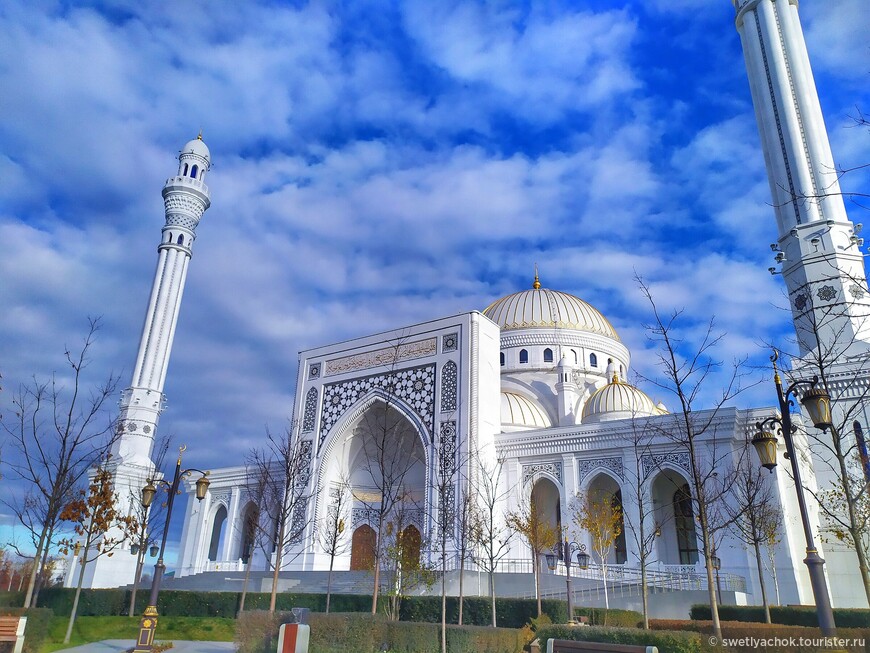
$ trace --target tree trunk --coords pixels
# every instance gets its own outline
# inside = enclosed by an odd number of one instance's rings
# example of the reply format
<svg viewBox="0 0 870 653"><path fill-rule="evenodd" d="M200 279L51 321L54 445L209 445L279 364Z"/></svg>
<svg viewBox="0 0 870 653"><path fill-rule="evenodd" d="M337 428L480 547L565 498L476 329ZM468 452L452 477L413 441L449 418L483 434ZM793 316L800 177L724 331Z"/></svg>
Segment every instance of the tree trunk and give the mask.
<svg viewBox="0 0 870 653"><path fill-rule="evenodd" d="M41 562L38 568L39 572L36 578L32 598L32 608L37 606L39 594L45 581L44 573L48 560L50 552L50 548L49 544L53 538L53 529L49 533L46 545L43 550L41 558Z"/></svg>
<svg viewBox="0 0 870 653"><path fill-rule="evenodd" d="M132 617L136 615L135 605L137 592L141 579L141 575L144 565L144 555L143 551L140 551L138 556L136 572L134 578L134 582L132 590L128 615Z"/></svg>
<svg viewBox="0 0 870 653"><path fill-rule="evenodd" d="M72 630L75 622L84 576L86 563L87 548L86 546L82 553L80 564L81 566L72 608L63 644L67 644L70 642Z"/></svg>
<svg viewBox="0 0 870 653"><path fill-rule="evenodd" d="M766 593L766 589L764 577L764 570L759 543L756 541L753 546L755 551L757 567L762 598L765 615L765 622L769 624L772 623L771 619L769 606Z"/></svg>
<svg viewBox="0 0 870 653"><path fill-rule="evenodd" d="M34 558L33 567L31 571L23 604L25 608L34 607L36 606L31 604L36 584L36 579L41 566L40 561L42 557L45 546L45 540L47 533L47 528L43 528Z"/></svg>
<svg viewBox="0 0 870 653"><path fill-rule="evenodd" d="M491 611L492 627L497 627L496 608L495 586L494 581L494 571L488 572L489 582L489 586L491 601ZM494 569L494 564L490 564L490 569Z"/></svg>
<svg viewBox="0 0 870 653"><path fill-rule="evenodd" d="M240 615L244 610L245 603L248 586L252 560L253 555L249 553L248 560L246 567L246 571L243 584L243 589L240 600L240 604L238 614Z"/></svg>
<svg viewBox="0 0 870 653"><path fill-rule="evenodd" d="M330 555L330 562L328 576L326 599L325 611L327 615L330 610L331 586L335 554L335 547L333 547L333 550Z"/></svg>
<svg viewBox="0 0 870 653"><path fill-rule="evenodd" d="M442 568L441 591L441 649L442 653L447 653L446 636L446 555L444 555L442 548Z"/></svg>
<svg viewBox="0 0 870 653"><path fill-rule="evenodd" d="M540 574L538 556L536 553L533 560L533 568L535 584L537 607L537 617L540 618L542 614L542 601L540 587Z"/></svg>
<svg viewBox="0 0 870 653"><path fill-rule="evenodd" d="M378 521L378 530L376 535L374 563L374 578L372 596L372 603L371 614L377 614L380 574L381 554L383 522L383 517L381 514Z"/></svg>
<svg viewBox="0 0 870 653"><path fill-rule="evenodd" d="M645 630L649 630L649 615L647 575L646 556L642 554L640 558L641 572L641 581L643 620L643 627ZM641 532L641 539L643 536L643 532Z"/></svg>
<svg viewBox="0 0 870 653"><path fill-rule="evenodd" d="M271 591L269 612L273 614L275 611L276 603L277 587L283 549L284 537L285 536L283 522L278 533L279 534L278 543L275 550L275 562L274 566Z"/></svg>
<svg viewBox="0 0 870 653"><path fill-rule="evenodd" d="M605 610L609 610L609 600L607 584L607 567L606 563L602 563L602 575L604 591L605 605ZM607 624L607 614L605 611L605 627Z"/></svg>
<svg viewBox="0 0 870 653"><path fill-rule="evenodd" d="M459 583L458 625L463 625L463 610L464 588L464 554L460 556Z"/></svg>

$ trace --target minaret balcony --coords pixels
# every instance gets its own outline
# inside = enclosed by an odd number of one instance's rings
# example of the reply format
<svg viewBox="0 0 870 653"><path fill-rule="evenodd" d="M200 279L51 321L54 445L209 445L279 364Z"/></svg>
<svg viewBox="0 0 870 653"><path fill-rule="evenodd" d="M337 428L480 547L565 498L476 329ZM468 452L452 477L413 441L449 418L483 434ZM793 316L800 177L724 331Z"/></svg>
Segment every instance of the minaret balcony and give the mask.
<svg viewBox="0 0 870 653"><path fill-rule="evenodd" d="M194 189L198 190L208 195L208 186L202 181L185 176L177 176L168 178L165 184L165 187L182 185Z"/></svg>

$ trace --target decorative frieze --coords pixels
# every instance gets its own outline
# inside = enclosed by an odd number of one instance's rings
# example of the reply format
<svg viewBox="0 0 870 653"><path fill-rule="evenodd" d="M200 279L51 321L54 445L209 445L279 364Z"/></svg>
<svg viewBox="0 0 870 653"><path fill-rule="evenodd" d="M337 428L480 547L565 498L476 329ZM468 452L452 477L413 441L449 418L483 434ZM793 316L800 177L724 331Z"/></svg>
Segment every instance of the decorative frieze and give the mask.
<svg viewBox="0 0 870 653"><path fill-rule="evenodd" d="M433 337L409 343L403 343L396 346L383 348L326 361L325 366L324 376L328 376L377 367L393 365L399 362L436 354L437 339Z"/></svg>
<svg viewBox="0 0 870 653"><path fill-rule="evenodd" d="M597 469L604 469L609 471L616 475L619 479L624 480L624 466L622 457L607 457L594 459L580 460L577 462L578 476L578 485L581 484L584 478Z"/></svg>
<svg viewBox="0 0 870 653"><path fill-rule="evenodd" d="M542 462L522 466L523 485L527 484L534 477L542 473L548 474L556 478L562 484L562 462Z"/></svg>
<svg viewBox="0 0 870 653"><path fill-rule="evenodd" d="M302 432L310 432L314 430L316 425L317 393L317 388L310 388L306 395L303 418Z"/></svg>
<svg viewBox="0 0 870 653"><path fill-rule="evenodd" d="M644 479L649 478L651 474L654 470L659 469L668 464L678 467L683 470L688 474L691 474L691 469L690 458L688 452L669 452L667 453L643 455L641 460Z"/></svg>

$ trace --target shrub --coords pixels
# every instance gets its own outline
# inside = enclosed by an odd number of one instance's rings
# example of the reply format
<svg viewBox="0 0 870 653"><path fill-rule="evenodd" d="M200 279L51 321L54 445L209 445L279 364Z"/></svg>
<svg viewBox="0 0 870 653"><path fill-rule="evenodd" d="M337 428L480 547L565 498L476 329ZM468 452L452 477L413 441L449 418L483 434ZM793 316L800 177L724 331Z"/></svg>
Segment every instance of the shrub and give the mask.
<svg viewBox="0 0 870 653"><path fill-rule="evenodd" d="M736 639L767 639L778 638L784 640L780 646L768 645L762 649L770 653L789 653L793 651L800 653L815 653L820 650L819 646L812 644L812 640L819 640L822 636L817 628L760 623L729 621L722 621L721 626L724 637ZM650 620L650 627L654 630L687 630L710 635L713 631L712 621L663 620ZM848 640L870 640L870 629L848 629L838 628L837 637ZM741 653L759 650L748 643L744 646L732 646L727 649L733 653ZM857 652L866 650L862 645L839 650L845 650ZM807 642L803 647L799 645L801 637Z"/></svg>
<svg viewBox="0 0 870 653"><path fill-rule="evenodd" d="M43 608L23 608L5 607L0 610L0 615L5 616L19 616L23 615L27 617L27 622L25 628L25 638L23 650L24 653L37 653L42 647L49 634L49 625L54 614L51 609Z"/></svg>
<svg viewBox="0 0 870 653"><path fill-rule="evenodd" d="M554 639L635 645L640 646L657 646L660 651L670 653L699 653L704 650L702 646L702 639L699 633L663 631L650 631L634 628L573 627L565 625L555 625L542 628L538 633L538 637L542 650L545 650L547 639Z"/></svg>
<svg viewBox="0 0 870 653"><path fill-rule="evenodd" d="M20 607L23 603L25 595L25 591L0 591L0 607Z"/></svg>
<svg viewBox="0 0 870 653"><path fill-rule="evenodd" d="M771 622L778 624L811 627L818 627L818 620L815 608L810 606L770 606ZM763 606L740 606L724 605L719 607L720 620L729 621L756 622L761 623L765 621ZM870 628L870 609L835 608L833 612L836 625L840 628ZM693 605L690 611L690 618L694 620L712 620L710 605Z"/></svg>
<svg viewBox="0 0 870 653"><path fill-rule="evenodd" d="M634 628L639 626L643 620L643 615L638 612L629 610L576 607L574 609L575 616L585 616L589 618L589 625L596 626L608 626Z"/></svg>

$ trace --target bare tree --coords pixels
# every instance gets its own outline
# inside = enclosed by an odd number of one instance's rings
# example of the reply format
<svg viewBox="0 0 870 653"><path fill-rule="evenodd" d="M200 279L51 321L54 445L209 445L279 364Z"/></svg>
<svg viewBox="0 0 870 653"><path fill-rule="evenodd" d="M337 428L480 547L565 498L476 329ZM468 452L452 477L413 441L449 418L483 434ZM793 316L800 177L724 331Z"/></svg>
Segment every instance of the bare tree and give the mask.
<svg viewBox="0 0 870 653"><path fill-rule="evenodd" d="M722 368L722 363L712 357L725 334L716 334L714 319L709 321L698 343L686 345L680 332L682 311L674 310L665 316L661 313L649 288L640 277L636 277L640 290L649 302L653 315L653 323L646 327L651 341L659 345L658 360L663 379L645 379L670 394L676 399L676 409L661 430L676 445L688 454L690 469L691 502L699 525L704 556L708 594L712 617L714 636L722 636L712 558L715 550L714 533L727 525L719 509L729 486L729 479L735 472L733 453L728 445L720 445L716 437L716 420L721 409L744 389L745 374L742 361L735 362L713 406L702 413L695 412L696 404L703 390L709 385L712 375Z"/></svg>
<svg viewBox="0 0 870 653"><path fill-rule="evenodd" d="M386 524L394 520L393 512L406 510L408 501L419 502L408 491L406 480L412 469L419 464L426 465L418 446L419 435L395 405L396 390L399 379L394 371L387 375L381 387L381 399L374 402L363 414L352 435L362 442L363 463L361 471L371 480L369 491L355 493L376 526L373 567L372 614L377 613L381 569L384 561L386 541ZM398 344L395 353L398 359Z"/></svg>
<svg viewBox="0 0 870 653"><path fill-rule="evenodd" d="M441 576L441 627L440 632L442 653L447 653L446 632L446 589L448 554L448 543L454 540L456 533L457 520L456 509L456 484L458 476L458 468L457 453L454 447L448 446L442 442L438 454L438 459L434 475L435 495L438 503L432 505L433 515L433 523L435 527L437 540L438 558ZM461 578L462 570L460 566L459 571Z"/></svg>
<svg viewBox="0 0 870 653"><path fill-rule="evenodd" d="M102 556L112 556L115 549L123 543L139 529L135 517L120 514L117 496L114 489L112 473L102 465L97 468L87 490L81 490L78 496L64 506L60 514L60 519L73 525L75 535L62 539L59 543L64 554L68 554L71 547L75 547L77 554L76 558L80 566L76 590L65 636L64 643L69 643L77 612L82 586L87 565Z"/></svg>
<svg viewBox="0 0 870 653"><path fill-rule="evenodd" d="M325 517L318 526L317 535L319 547L330 557L325 612L330 613L331 588L335 558L345 553L348 547L348 541L344 534L346 526L350 519L353 498L351 492L349 479L342 474L330 490L330 494Z"/></svg>
<svg viewBox="0 0 870 653"><path fill-rule="evenodd" d="M540 617L542 613L542 603L540 587L540 570L541 556L550 551L560 542L561 534L558 527L550 522L541 512L538 505L530 493L528 497L524 497L517 509L508 513L506 519L508 526L524 537L532 553L533 570L537 603L537 616Z"/></svg>
<svg viewBox="0 0 870 653"><path fill-rule="evenodd" d="M627 532L634 542L641 573L641 588L643 619L644 628L649 630L649 606L648 567L657 539L665 525L665 519L656 515L656 506L646 498L644 489L660 468L655 465L643 464L653 456L653 443L656 431L650 427L648 419L636 416L631 420L630 449L629 462L625 469L627 484L631 489L629 498L632 504L632 509L623 511L623 516L628 525ZM654 449L658 453L664 452L659 445Z"/></svg>
<svg viewBox="0 0 870 653"><path fill-rule="evenodd" d="M459 580L459 598L458 625L463 625L464 581L465 563L474 559L473 552L475 543L481 539L479 533L483 516L474 489L467 484L460 494L456 519L456 555L458 567L460 571Z"/></svg>
<svg viewBox="0 0 870 653"><path fill-rule="evenodd" d="M250 479L246 487L248 499L254 506L252 512L245 512L243 524L243 542L242 557L245 564L245 573L239 607L238 614L244 612L255 549L260 548L268 557L267 545L274 542L274 530L271 523L264 523L264 518L267 514L265 508L269 483L269 476L272 472L268 468L251 465L249 460L246 477Z"/></svg>
<svg viewBox="0 0 870 653"><path fill-rule="evenodd" d="M7 464L14 477L29 486L24 496L3 500L32 538L37 563L32 567L24 600L24 607L35 605L41 569L49 558L49 552L53 546L62 509L73 497L74 491L88 471L108 449L114 436L113 420L109 418L107 400L116 394L118 378L112 374L102 383L91 386L86 383L85 373L100 324L98 319L90 319L88 331L78 352L65 351L67 375L53 375L47 382L34 378L31 383L21 384L13 397L14 415L2 422L8 443L16 453Z"/></svg>
<svg viewBox="0 0 870 653"><path fill-rule="evenodd" d="M499 483L503 461L499 460L490 466L482 462L477 466L478 476L477 510L471 514L472 521L470 530L475 548L474 559L477 565L487 573L489 591L491 602L491 627L497 627L495 583L494 575L501 561L509 552L509 544L512 533L502 518L499 507L510 492L499 487Z"/></svg>
<svg viewBox="0 0 870 653"><path fill-rule="evenodd" d="M731 516L732 532L742 542L753 549L755 557L766 622L771 624L771 619L764 575L764 566L762 556L762 549L770 539L771 533L775 533L782 522L781 511L773 489L764 476L764 470L744 459L744 463L740 466L734 483L731 487L731 495L733 499L725 504Z"/></svg>
<svg viewBox="0 0 870 653"><path fill-rule="evenodd" d="M275 612L279 573L285 561L285 556L290 555L294 547L298 548L308 524L307 517L310 498L309 483L312 452L312 441L302 439L295 434L294 424L290 424L280 436L267 431L267 444L265 448L251 452L251 466L264 483L264 513L274 527L273 570L269 612Z"/></svg>

